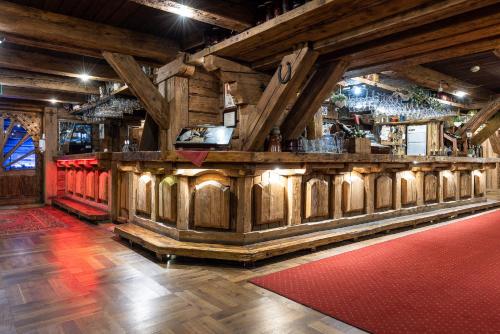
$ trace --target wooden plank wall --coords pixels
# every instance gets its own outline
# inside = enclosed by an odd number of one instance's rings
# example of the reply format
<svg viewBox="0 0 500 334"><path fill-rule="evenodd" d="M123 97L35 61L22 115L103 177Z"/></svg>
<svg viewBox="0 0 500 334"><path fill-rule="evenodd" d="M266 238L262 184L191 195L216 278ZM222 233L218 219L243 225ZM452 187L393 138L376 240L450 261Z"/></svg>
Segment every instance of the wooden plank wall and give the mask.
<svg viewBox="0 0 500 334"><path fill-rule="evenodd" d="M189 80L189 111L188 122L189 126L195 126L205 124L219 125L222 124L222 115L223 103L222 84L215 74L206 72L202 67L197 67L195 72Z"/></svg>
<svg viewBox="0 0 500 334"><path fill-rule="evenodd" d="M500 164L497 164L497 168L493 169L486 170L486 186L487 190L495 190L500 189ZM489 138L482 144L483 152L484 157L492 158L496 158L500 157L500 155L494 152Z"/></svg>

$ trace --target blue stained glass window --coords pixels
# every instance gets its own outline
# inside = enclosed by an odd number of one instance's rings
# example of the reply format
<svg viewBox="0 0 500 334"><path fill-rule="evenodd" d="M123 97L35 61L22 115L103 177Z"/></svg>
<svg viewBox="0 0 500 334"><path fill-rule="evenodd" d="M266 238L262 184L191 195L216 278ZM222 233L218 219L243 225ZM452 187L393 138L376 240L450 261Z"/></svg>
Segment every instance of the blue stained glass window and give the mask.
<svg viewBox="0 0 500 334"><path fill-rule="evenodd" d="M4 130L4 136L8 136L5 140L5 144L3 148L3 166L5 171L14 170L20 170L35 169L36 165L36 159L34 142L25 129L20 124L16 123L11 127L11 119L4 119L3 132Z"/></svg>

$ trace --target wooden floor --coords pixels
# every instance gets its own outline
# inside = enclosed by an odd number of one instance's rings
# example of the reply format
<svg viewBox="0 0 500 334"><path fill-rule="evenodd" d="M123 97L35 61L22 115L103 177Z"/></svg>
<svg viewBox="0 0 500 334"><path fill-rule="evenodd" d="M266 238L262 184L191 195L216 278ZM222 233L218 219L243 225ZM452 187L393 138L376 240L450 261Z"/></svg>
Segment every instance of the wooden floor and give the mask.
<svg viewBox="0 0 500 334"><path fill-rule="evenodd" d="M376 237L352 243L346 242L313 253L305 252L260 262L257 267L248 269L239 265L213 260L196 260L177 257L166 263L158 263L153 254L139 249L130 249L127 244L113 240L112 225L94 225L78 222L64 229L0 238L0 333L204 333L360 333L361 331L291 301L248 283L249 278L287 268L362 247L453 222L443 223Z"/></svg>

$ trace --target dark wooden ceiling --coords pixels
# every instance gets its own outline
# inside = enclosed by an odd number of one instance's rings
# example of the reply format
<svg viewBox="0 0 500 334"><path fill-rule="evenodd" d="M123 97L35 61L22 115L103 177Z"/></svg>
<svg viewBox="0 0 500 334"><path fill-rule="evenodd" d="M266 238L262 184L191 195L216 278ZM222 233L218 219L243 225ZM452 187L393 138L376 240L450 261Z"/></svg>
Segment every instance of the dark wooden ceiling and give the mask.
<svg viewBox="0 0 500 334"><path fill-rule="evenodd" d="M210 25L194 20L183 18L176 14L169 13L126 0L9 0L9 2L32 7L96 22L163 37L175 39L182 42L183 39L189 39L190 35L203 33L212 28ZM212 2L217 11L229 11L234 17L254 15L258 4L263 1L227 0L207 1ZM197 0L184 1L188 4L197 5Z"/></svg>
<svg viewBox="0 0 500 334"><path fill-rule="evenodd" d="M482 52L484 53L479 53L425 64L425 66L454 77L466 82L488 89L496 93L500 93L500 58L496 56L493 52ZM474 73L469 70L474 66L480 66L480 70Z"/></svg>

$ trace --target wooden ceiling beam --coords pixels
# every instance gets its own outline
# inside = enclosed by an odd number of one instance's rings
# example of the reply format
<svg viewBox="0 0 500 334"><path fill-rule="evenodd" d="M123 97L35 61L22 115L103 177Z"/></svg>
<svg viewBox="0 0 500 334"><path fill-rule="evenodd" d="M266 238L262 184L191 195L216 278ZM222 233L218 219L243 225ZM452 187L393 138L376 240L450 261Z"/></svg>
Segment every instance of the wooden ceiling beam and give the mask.
<svg viewBox="0 0 500 334"><path fill-rule="evenodd" d="M253 11L251 7L235 4L229 4L218 1L209 1L205 0L191 1L184 1L181 4L180 1L158 0L131 0L142 5L154 8L166 12L180 15L184 14L187 18L235 31L240 32L252 27L253 23Z"/></svg>
<svg viewBox="0 0 500 334"><path fill-rule="evenodd" d="M281 65L274 74L258 102L256 107L257 111L248 123L249 125L247 131L248 137L244 138L243 149L249 151L256 151L262 148L266 138L269 134L273 127L281 125L297 98L297 93L305 82L317 59L318 53L313 51L307 46L306 46L283 58ZM284 80L288 75L289 74L288 80Z"/></svg>
<svg viewBox="0 0 500 334"><path fill-rule="evenodd" d="M2 48L0 54L0 67L49 74L77 78L83 73L88 74L91 80L112 81L121 81L113 69L107 65L94 62L82 61L78 61L61 56L57 56L5 48Z"/></svg>
<svg viewBox="0 0 500 334"><path fill-rule="evenodd" d="M472 144L475 145L479 145L483 143L485 141L493 136L494 136L493 140L497 140L496 133L500 127L500 113L496 113L492 118L487 121L486 126L473 136L472 140Z"/></svg>
<svg viewBox="0 0 500 334"><path fill-rule="evenodd" d="M418 65L414 66L394 68L394 71L385 72L382 73L393 77L402 78L411 81L421 86L429 88L437 91L441 88L443 92L451 94L455 93L457 91L462 91L467 93L472 98L483 100L489 100L495 93L486 89L463 81L456 78L428 68Z"/></svg>
<svg viewBox="0 0 500 334"><path fill-rule="evenodd" d="M30 72L6 69L0 68L0 84L6 86L28 88L43 89L66 92L69 92L81 94L90 94L99 95L99 89L97 85L90 83L86 84L77 79L70 79L62 77L34 73Z"/></svg>
<svg viewBox="0 0 500 334"><path fill-rule="evenodd" d="M314 116L318 111L325 100L332 92L347 68L348 62L344 60L324 65L318 68L309 80L308 83L300 94L298 99L283 123L281 127L282 136L286 139L295 139L299 137L304 130L307 124Z"/></svg>
<svg viewBox="0 0 500 334"><path fill-rule="evenodd" d="M173 59L178 51L178 45L173 41L151 35L136 32L60 14L50 12L16 4L4 0L0 0L0 32L32 40L65 46L77 52L78 49L117 52L157 60L165 63Z"/></svg>
<svg viewBox="0 0 500 334"><path fill-rule="evenodd" d="M456 134L464 138L465 138L467 132L470 131L473 133L483 124L487 122L492 116L500 110L500 97L497 97L496 99L489 102L479 111L465 124L457 130Z"/></svg>
<svg viewBox="0 0 500 334"><path fill-rule="evenodd" d="M157 88L145 74L132 56L107 52L103 52L103 55L106 60L126 84L130 90L140 101L145 108L147 112L161 129L169 129L168 101L162 96Z"/></svg>
<svg viewBox="0 0 500 334"><path fill-rule="evenodd" d="M55 99L59 103L80 104L78 103L86 102L86 99L84 95L72 93L64 92L58 92L35 89L31 89L16 87L2 86L2 91L0 96L13 99L19 99L39 101L50 102Z"/></svg>

